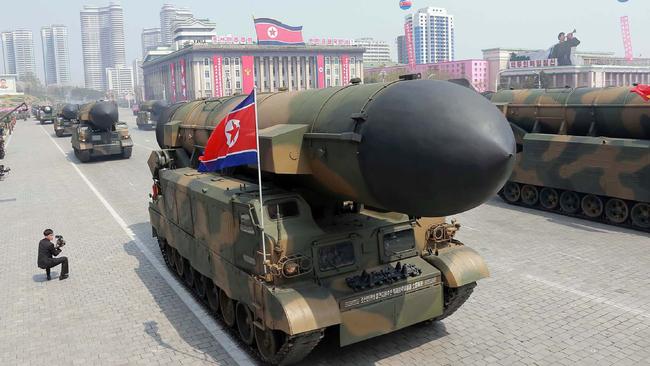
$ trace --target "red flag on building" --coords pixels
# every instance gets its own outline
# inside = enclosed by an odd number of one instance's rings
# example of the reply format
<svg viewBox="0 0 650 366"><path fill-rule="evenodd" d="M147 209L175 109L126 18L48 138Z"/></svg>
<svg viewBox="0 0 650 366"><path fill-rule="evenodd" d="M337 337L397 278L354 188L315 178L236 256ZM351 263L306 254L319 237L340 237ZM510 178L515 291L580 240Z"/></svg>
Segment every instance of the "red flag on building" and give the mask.
<svg viewBox="0 0 650 366"><path fill-rule="evenodd" d="M256 18L254 21L258 42L259 45L305 45L302 34L302 26L290 26L273 19L267 18Z"/></svg>

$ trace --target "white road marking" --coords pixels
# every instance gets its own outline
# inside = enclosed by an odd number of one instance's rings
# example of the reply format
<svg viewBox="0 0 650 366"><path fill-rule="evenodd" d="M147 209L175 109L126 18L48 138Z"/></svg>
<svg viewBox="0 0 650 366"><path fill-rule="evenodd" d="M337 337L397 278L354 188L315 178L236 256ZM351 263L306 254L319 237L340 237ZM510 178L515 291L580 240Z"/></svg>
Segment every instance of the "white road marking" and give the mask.
<svg viewBox="0 0 650 366"><path fill-rule="evenodd" d="M122 218L81 171L74 162L69 161L69 163L99 200L126 234L137 246L161 276L196 317L231 357L232 359L240 365L256 365L249 356L224 332L223 327L214 320L183 286L179 285L166 266L157 259L157 258L137 236L133 232ZM62 154L63 156L67 158L66 154L60 146L44 128L40 126L43 131Z"/></svg>
<svg viewBox="0 0 650 366"><path fill-rule="evenodd" d="M557 283L550 281L531 275L525 275L524 277L530 280L541 283L550 287L574 294L580 297L585 298L596 303L608 305L629 313L650 319L650 314L647 312L642 310L619 304L614 301L601 297Z"/></svg>

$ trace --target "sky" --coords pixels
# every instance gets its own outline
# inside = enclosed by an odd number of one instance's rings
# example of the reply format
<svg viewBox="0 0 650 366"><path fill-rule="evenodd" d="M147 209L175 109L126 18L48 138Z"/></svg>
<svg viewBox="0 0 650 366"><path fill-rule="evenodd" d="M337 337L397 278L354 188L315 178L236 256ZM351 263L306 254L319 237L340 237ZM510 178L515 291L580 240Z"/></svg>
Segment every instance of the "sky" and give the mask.
<svg viewBox="0 0 650 366"><path fill-rule="evenodd" d="M121 4L124 10L127 63L141 56L140 32L144 28L159 27L159 11L164 2L191 9L195 17L208 18L217 24L217 34L229 34L255 37L252 16L274 18L293 26L303 25L303 38L353 38L370 37L390 43L395 58L395 38L403 32L403 17L410 12L429 6L446 8L455 17L456 31L456 59L482 58L481 49L504 47L547 49L556 42L558 32L577 30L576 36L581 40L580 51L608 51L620 56L624 54L619 18L624 15L629 15L635 56L650 57L650 43L645 22L650 15L650 0L629 0L623 3L614 0L412 0L413 6L409 11L400 10L397 0L243 0L233 1L211 0L122 0L113 2ZM43 25L62 24L68 26L72 78L74 83L83 85L83 68L79 13L84 5L108 5L108 0L1 0L3 18L0 31L25 28L33 30L37 67L42 81L43 75L40 29Z"/></svg>

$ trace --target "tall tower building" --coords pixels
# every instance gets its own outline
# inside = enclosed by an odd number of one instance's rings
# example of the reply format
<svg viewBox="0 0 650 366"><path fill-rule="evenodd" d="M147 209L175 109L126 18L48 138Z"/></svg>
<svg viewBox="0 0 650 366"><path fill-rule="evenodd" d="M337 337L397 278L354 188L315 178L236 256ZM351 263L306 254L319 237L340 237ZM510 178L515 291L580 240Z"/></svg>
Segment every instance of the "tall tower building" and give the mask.
<svg viewBox="0 0 650 366"><path fill-rule="evenodd" d="M405 35L401 35L396 38L397 53L397 62L401 64L408 64L408 56Z"/></svg>
<svg viewBox="0 0 650 366"><path fill-rule="evenodd" d="M405 20L406 26L412 30L413 40L413 45L415 53L415 60L417 64L435 63L455 60L455 39L454 16L447 13L446 9L442 8L427 7L419 10L414 14L406 15Z"/></svg>
<svg viewBox="0 0 650 366"><path fill-rule="evenodd" d="M160 28L147 28L142 31L141 35L142 51L142 57L144 58L146 54L149 50L154 49L160 45L161 45L161 32Z"/></svg>
<svg viewBox="0 0 650 366"><path fill-rule="evenodd" d="M193 17L193 15L189 9L185 8L178 8L173 5L169 4L164 4L160 11L160 22L161 40L161 44L165 46L170 46L173 42L173 28L174 22L179 21L185 20Z"/></svg>
<svg viewBox="0 0 650 366"><path fill-rule="evenodd" d="M2 72L8 74L16 74L15 56L13 42L13 33L10 31L6 31L1 33L0 32L0 37L2 50L3 64L3 68Z"/></svg>
<svg viewBox="0 0 650 366"><path fill-rule="evenodd" d="M46 85L57 84L66 84L70 82L70 69L68 45L68 34L67 27L63 25L53 25L51 26L45 26L41 28L41 36L43 56L43 61Z"/></svg>
<svg viewBox="0 0 650 366"><path fill-rule="evenodd" d="M1 36L2 42L2 48L4 60L4 68L6 73L17 74L19 80L23 79L26 75L30 74L36 78L36 69L34 48L33 39L33 34L31 30L20 29L7 32L2 32Z"/></svg>
<svg viewBox="0 0 650 366"><path fill-rule="evenodd" d="M85 6L80 12L82 40L82 50L84 66L85 87L97 90L107 90L106 68L115 68L118 65L125 65L125 48L123 10L120 5L112 3L105 7Z"/></svg>

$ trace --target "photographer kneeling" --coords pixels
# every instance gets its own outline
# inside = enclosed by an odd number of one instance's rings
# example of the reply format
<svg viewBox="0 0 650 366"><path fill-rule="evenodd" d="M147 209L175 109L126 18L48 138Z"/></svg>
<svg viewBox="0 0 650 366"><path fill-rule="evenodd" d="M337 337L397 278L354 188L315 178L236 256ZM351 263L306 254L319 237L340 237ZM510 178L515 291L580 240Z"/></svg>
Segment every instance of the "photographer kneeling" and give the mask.
<svg viewBox="0 0 650 366"><path fill-rule="evenodd" d="M53 230L47 229L42 233L45 237L39 242L38 257L38 267L46 270L47 280L51 280L50 269L60 264L62 265L61 273L58 280L63 280L68 278L68 260L65 256L57 258L52 258L61 253L61 247L65 245L65 242L62 236L57 235L57 241L56 246L52 241L54 238Z"/></svg>

